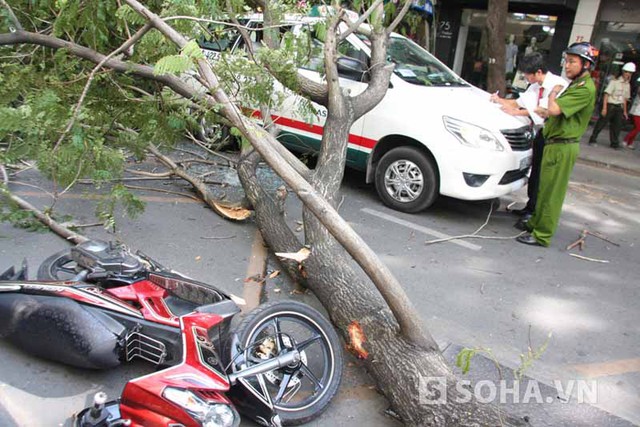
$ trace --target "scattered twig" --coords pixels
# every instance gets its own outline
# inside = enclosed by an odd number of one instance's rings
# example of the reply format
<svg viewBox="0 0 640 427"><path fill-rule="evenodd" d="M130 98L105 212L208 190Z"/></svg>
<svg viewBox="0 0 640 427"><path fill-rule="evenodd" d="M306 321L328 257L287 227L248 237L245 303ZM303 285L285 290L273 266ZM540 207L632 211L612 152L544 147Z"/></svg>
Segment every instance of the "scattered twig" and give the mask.
<svg viewBox="0 0 640 427"><path fill-rule="evenodd" d="M160 173L156 173L143 171L128 169L125 171L133 174L150 177L158 178L169 177L173 175L175 175L171 171Z"/></svg>
<svg viewBox="0 0 640 427"><path fill-rule="evenodd" d="M165 180L170 179L170 177L164 178L166 177L123 177L121 178L115 178L111 179L101 180L99 181L114 182L140 181L148 181ZM88 179L80 179L77 184L95 184L98 180Z"/></svg>
<svg viewBox="0 0 640 427"><path fill-rule="evenodd" d="M455 236L427 241L426 240L425 245L450 241L453 240L468 238L473 238L491 240L511 240L516 238L524 234L526 232L522 232L514 236L503 237L501 236L488 236L478 235L477 233L481 231L488 223L490 219L492 212L493 208L493 204L491 204L489 213L484 223L476 230L471 234Z"/></svg>
<svg viewBox="0 0 640 427"><path fill-rule="evenodd" d="M234 233L233 235L217 237L216 236L210 237L202 236L199 238L203 239L220 240L235 238L236 236Z"/></svg>
<svg viewBox="0 0 640 427"><path fill-rule="evenodd" d="M620 246L619 244L612 241L597 232L593 232L586 230L585 229L586 234L593 236L612 244L618 247Z"/></svg>
<svg viewBox="0 0 640 427"><path fill-rule="evenodd" d="M88 78L82 93L73 111L72 116L68 122L66 127L54 146L53 151L54 153L71 129L77 118L81 107L87 94L93 80L97 72L101 69L103 65L116 55L124 51L134 44L152 28L151 24L146 23L141 29L118 48L102 59L93 69Z"/></svg>
<svg viewBox="0 0 640 427"><path fill-rule="evenodd" d="M575 241L566 247L567 251L572 249L578 246L579 250L583 250L585 243L586 237L589 235L593 236L607 242L611 244L619 247L619 244L612 241L601 234L597 232L592 232L586 229L585 229L580 233L580 237Z"/></svg>
<svg viewBox="0 0 640 427"><path fill-rule="evenodd" d="M6 10L11 22L15 26L15 30L21 31L24 29L23 28L20 22L17 18L14 12L11 7L7 4L5 0L0 0L0 2L4 7Z"/></svg>
<svg viewBox="0 0 640 427"><path fill-rule="evenodd" d="M18 181L12 181L11 184L24 186L34 188L46 194L52 198L56 197L51 193L42 188L42 187ZM8 184L8 181L4 182Z"/></svg>
<svg viewBox="0 0 640 427"><path fill-rule="evenodd" d="M445 242L453 240L468 238L472 238L490 240L511 240L516 238L526 233L524 231L516 235L510 236L489 236L475 235L471 234L467 235L454 236L446 238L433 240L425 242L425 245L437 243Z"/></svg>
<svg viewBox="0 0 640 427"><path fill-rule="evenodd" d="M26 211L32 212L37 219L52 230L55 233L69 241L70 241L76 244L82 243L90 239L72 231L68 228L54 220L49 216L38 209L23 199L13 194L8 189L1 189L0 193L7 197L15 203L22 209Z"/></svg>
<svg viewBox="0 0 640 427"><path fill-rule="evenodd" d="M216 213L227 219L238 221L246 220L251 215L251 211L245 208L220 204L220 198L215 199L204 183L200 180L191 175L181 168L170 158L164 155L150 142L146 148L162 163L169 168L176 175L190 183L208 206L212 208Z"/></svg>
<svg viewBox="0 0 640 427"><path fill-rule="evenodd" d="M221 166L218 162L206 159L207 158L201 158L199 159L187 159L178 161L177 163L183 165L181 164L190 163L201 163L210 165Z"/></svg>
<svg viewBox="0 0 640 427"><path fill-rule="evenodd" d="M125 185L125 188L132 189L134 189L146 191L151 191L164 193L178 195L180 196L189 198L197 201L201 201L202 200L197 197L189 194L169 190L152 188L148 187L139 186Z"/></svg>
<svg viewBox="0 0 640 427"><path fill-rule="evenodd" d="M98 223L79 224L73 223L64 223L60 225L62 225L69 228L88 228L93 227L102 226L105 224L101 222L96 222Z"/></svg>
<svg viewBox="0 0 640 427"><path fill-rule="evenodd" d="M17 176L19 174L34 168L34 165L29 164L25 162L22 162L27 166L23 167L20 167L16 166L15 169L16 169L15 172L12 173L11 176Z"/></svg>
<svg viewBox="0 0 640 427"><path fill-rule="evenodd" d="M493 209L493 203L490 203L490 208L489 212L485 221L477 230L472 233L472 235L475 235L483 229L488 223L490 219Z"/></svg>
<svg viewBox="0 0 640 427"><path fill-rule="evenodd" d="M566 247L567 251L572 249L577 246L578 246L580 251L582 251L584 247L586 235L586 230L584 230L580 233L580 237L575 241Z"/></svg>
<svg viewBox="0 0 640 427"><path fill-rule="evenodd" d="M569 254L569 255L580 259L593 262L604 263L608 263L611 261L607 260L597 259L584 256L572 253Z"/></svg>
<svg viewBox="0 0 640 427"><path fill-rule="evenodd" d="M9 181L9 179L5 168L4 165L0 164L0 172L2 175L2 179L4 184L7 185Z"/></svg>
<svg viewBox="0 0 640 427"><path fill-rule="evenodd" d="M189 139L201 148L205 150L210 154L221 158L228 162L231 165L237 165L237 161L234 160L229 157L224 155L209 148L191 134L189 132Z"/></svg>
<svg viewBox="0 0 640 427"><path fill-rule="evenodd" d="M173 149L175 150L189 154L190 154L199 158L203 160L206 160L206 156L200 153L196 153L196 152L185 149L184 149L177 147Z"/></svg>

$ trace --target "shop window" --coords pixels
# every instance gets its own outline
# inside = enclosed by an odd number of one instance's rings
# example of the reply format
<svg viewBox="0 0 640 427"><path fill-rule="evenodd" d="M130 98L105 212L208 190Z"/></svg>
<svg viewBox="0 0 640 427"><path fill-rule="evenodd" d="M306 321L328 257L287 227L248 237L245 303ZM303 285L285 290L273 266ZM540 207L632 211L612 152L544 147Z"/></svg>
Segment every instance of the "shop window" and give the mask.
<svg viewBox="0 0 640 427"><path fill-rule="evenodd" d="M592 75L598 90L598 98L597 102L601 103L604 90L611 79L619 76L623 65L628 62L633 62L640 68L640 23L611 22L603 21L599 23L594 35L594 43L600 52L595 66ZM638 84L636 80L640 74L636 73L631 79L632 91L632 95L636 92Z"/></svg>
<svg viewBox="0 0 640 427"><path fill-rule="evenodd" d="M526 89L526 83L517 85L523 80L516 77L517 65L524 55L536 51L548 55L551 49L551 45L554 34L557 17L546 15L538 15L518 13L511 13L507 15L505 48L506 58L505 71L508 89L515 83L518 90ZM466 34L466 40L459 42L458 46L463 47L461 51L456 52L456 56L460 56L462 64L460 71L461 76L474 85L482 88L486 88L488 50L487 49L487 37L486 20L487 14L486 10L464 9L463 14L463 25L466 31L461 31L461 34Z"/></svg>

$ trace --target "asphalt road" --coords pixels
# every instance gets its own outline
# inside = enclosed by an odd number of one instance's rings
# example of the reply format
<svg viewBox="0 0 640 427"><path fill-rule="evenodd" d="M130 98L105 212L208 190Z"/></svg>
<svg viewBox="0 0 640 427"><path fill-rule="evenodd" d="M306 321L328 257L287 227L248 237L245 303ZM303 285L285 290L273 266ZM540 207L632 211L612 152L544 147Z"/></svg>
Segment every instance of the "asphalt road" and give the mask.
<svg viewBox="0 0 640 427"><path fill-rule="evenodd" d="M640 178L583 165L576 165L558 232L550 248L529 247L515 242L514 217L504 210L513 201L524 202L525 190L499 200L473 203L442 198L427 212L410 216L387 209L379 202L372 187L364 185L360 174L349 172L343 186L344 198L339 211L396 275L416 304L425 324L444 349L448 345L489 348L496 359L506 367L516 368L529 343L538 348L552 332L547 349L527 374L544 383L582 379L597 380L598 390L597 406L631 422L640 425L640 315L636 307L638 294L640 231ZM236 224L221 220L200 204L183 197L143 192L148 208L138 220L121 219L118 230L120 238L164 263L199 280L216 284L230 293L241 294L256 229L252 223ZM127 379L149 369L140 363L104 373L81 371L34 359L0 342L0 407L0 425L69 425L69 415L87 405L96 391L102 390L114 397ZM352 425L354 421L368 425L395 425L394 421L382 414L387 404L373 391L371 380L348 360L347 378L337 401L315 425ZM38 264L48 255L68 246L62 239L46 233L31 233L0 223L0 268L19 263L25 256L32 267L32 277ZM59 209L81 222L94 222L93 193L79 191L60 200ZM576 249L571 252L606 263L572 257L565 249L585 229L603 234L612 243L588 235L583 252ZM12 187L25 198L40 206L48 200L31 187ZM428 240L471 234L486 222L479 234L493 239L469 238L426 245ZM290 199L290 222L301 219L298 204ZM103 230L94 228L84 231L90 237L111 238ZM20 180L29 183L40 183L39 177L26 174ZM181 183L166 187L183 191Z"/></svg>

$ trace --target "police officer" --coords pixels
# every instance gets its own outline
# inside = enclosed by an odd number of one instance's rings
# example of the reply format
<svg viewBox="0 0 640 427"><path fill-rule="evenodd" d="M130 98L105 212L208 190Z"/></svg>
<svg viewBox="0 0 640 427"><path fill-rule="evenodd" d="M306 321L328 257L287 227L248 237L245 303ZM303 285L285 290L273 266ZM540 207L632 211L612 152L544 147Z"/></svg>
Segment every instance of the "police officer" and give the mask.
<svg viewBox="0 0 640 427"><path fill-rule="evenodd" d="M543 129L545 144L543 152L537 201L534 215L524 224L528 232L518 237L517 241L524 244L548 247L557 228L570 176L579 152L579 140L586 130L595 107L596 89L589 72L595 61L595 49L588 43L582 42L571 44L565 52L565 73L571 83L561 95L562 87L558 85L551 90L548 100L548 108L537 107L535 112L542 117L548 117Z"/></svg>
<svg viewBox="0 0 640 427"><path fill-rule="evenodd" d="M620 149L619 141L619 137L623 124L623 119L628 121L628 101L630 97L630 83L631 75L636 72L636 67L634 63L628 61L622 68L621 75L616 79L612 79L606 87L603 100L603 104L600 116L594 127L592 134L589 140L589 145L593 146L597 145L596 140L598 135L607 123L609 123L610 137L610 147L616 149Z"/></svg>

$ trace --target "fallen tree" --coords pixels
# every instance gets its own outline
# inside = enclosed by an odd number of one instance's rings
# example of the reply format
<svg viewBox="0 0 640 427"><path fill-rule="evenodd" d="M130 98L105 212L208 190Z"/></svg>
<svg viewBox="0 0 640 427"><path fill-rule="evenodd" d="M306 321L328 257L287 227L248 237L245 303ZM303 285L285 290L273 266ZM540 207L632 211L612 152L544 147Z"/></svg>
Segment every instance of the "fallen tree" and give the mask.
<svg viewBox="0 0 640 427"><path fill-rule="evenodd" d="M410 2L404 2L402 10L384 25L381 0L374 0L358 22L351 21L337 5L324 24L327 30L324 45L325 83L314 82L285 70L285 75L265 58L264 66L291 89L303 94L310 100L327 107L328 111L317 167L311 170L291 159L272 135L242 113L211 65L194 48L190 38L197 34L197 22L207 22L195 15L196 5L190 2L148 2L144 5L135 0L123 0L129 8L117 7L115 2L95 2L69 1L64 8L74 3L77 10L97 8L120 17L127 31L118 30L105 23L104 33L116 32L125 39L121 46L133 47L130 26L145 32L139 43L154 37L166 58L177 56L197 71L196 79L205 90L190 85L176 75L154 72L154 67L113 55L103 55L96 50L104 46L67 21L61 21L57 36L46 29L39 31L26 31L17 16L34 14L29 2L16 13L2 0L12 29L0 34L0 45L41 46L83 59L120 73L127 79L144 79L152 86L139 88L145 95L135 100L151 98L164 101L158 86L166 87L201 108L213 110L228 120L251 145L252 149L245 147L238 169L245 191L255 210L258 226L271 249L276 252L294 252L303 245L310 247L310 256L301 263L306 284L326 307L334 323L349 341L349 330L357 327L365 340L361 345L351 342L396 412L407 425L515 425L517 420L507 419L494 407L463 398L455 385L456 379L399 283L374 253L338 214L335 208L345 165L348 132L353 122L375 106L385 94L393 68L385 59L389 35L407 9ZM366 29L372 48L369 86L363 93L353 96L341 90L336 64L338 43L348 32L359 31L365 19L372 25ZM262 158L278 173L304 204L305 241L301 243L283 219L283 199L275 199L263 189L255 174L257 162ZM91 131L115 134L126 139L126 132L118 134L118 129L126 129L135 124L123 117L114 119L111 128L95 130L96 123L79 116L78 123L70 125L54 140L49 153L59 155L65 148L61 136L68 132L72 141L88 127ZM428 405L432 392L427 386L434 377L449 386L440 390L442 404ZM61 175L62 164L56 163L45 168L54 178ZM68 186L82 174L82 167L64 181ZM157 121L171 110L158 107ZM158 41L158 35L174 44L174 48ZM155 57L139 54L137 59L146 62ZM300 266L288 263L291 272L300 271ZM233 4L225 3L227 11L233 15ZM271 5L265 2L261 7L269 14ZM64 14L64 10L57 15L53 29ZM143 139L148 131L143 129L137 132ZM355 260L363 272L356 270L351 259ZM88 97L98 104L97 93Z"/></svg>

